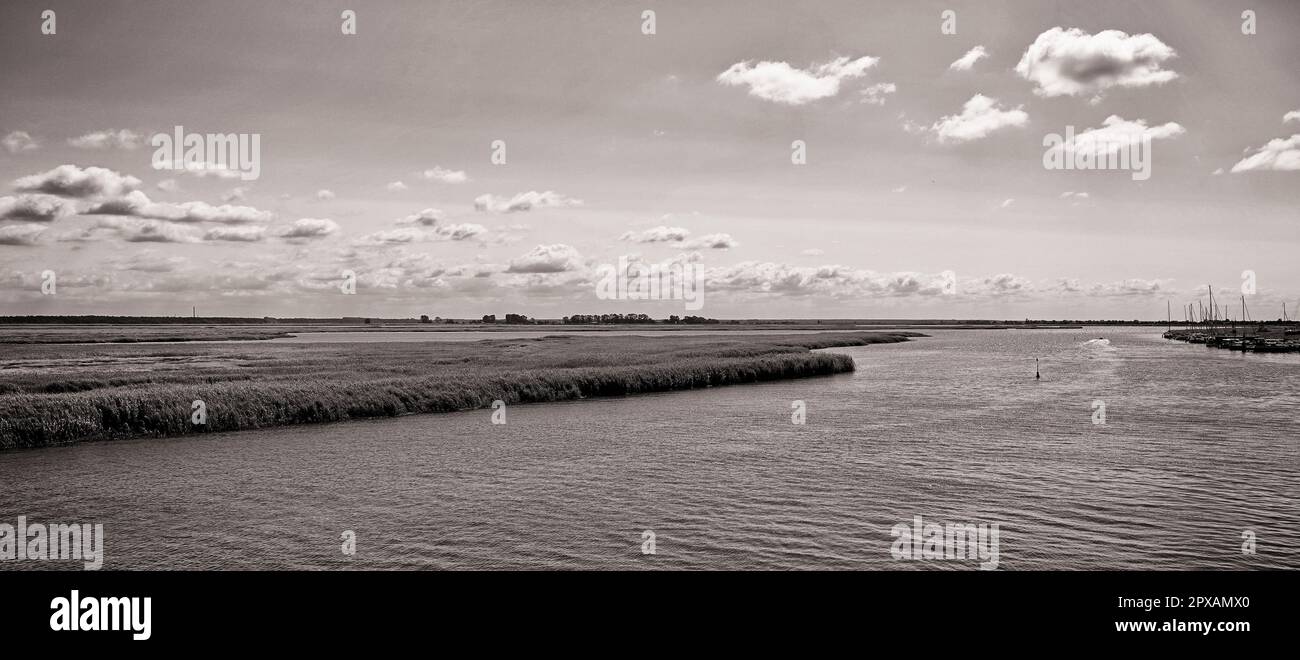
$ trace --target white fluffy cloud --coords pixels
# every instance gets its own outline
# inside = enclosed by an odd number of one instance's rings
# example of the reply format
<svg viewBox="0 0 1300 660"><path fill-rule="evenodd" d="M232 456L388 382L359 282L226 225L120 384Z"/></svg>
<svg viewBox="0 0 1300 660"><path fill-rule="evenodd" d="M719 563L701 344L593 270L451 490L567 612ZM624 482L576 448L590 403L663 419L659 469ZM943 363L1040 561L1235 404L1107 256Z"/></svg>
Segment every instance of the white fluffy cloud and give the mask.
<svg viewBox="0 0 1300 660"><path fill-rule="evenodd" d="M164 202L153 202L142 191L134 191L124 196L107 200L89 208L84 213L90 215L117 215L188 223L207 222L226 224L241 224L271 221L275 214L247 206L223 204L219 206L214 206L202 201L197 201L175 204Z"/></svg>
<svg viewBox="0 0 1300 660"><path fill-rule="evenodd" d="M680 249L726 249L737 246L738 242L728 234L722 233L710 234L691 239L689 230L679 227L659 226L639 232L629 231L620 236L620 240L641 243L665 243Z"/></svg>
<svg viewBox="0 0 1300 660"><path fill-rule="evenodd" d="M1162 68L1165 63L1177 56L1175 50L1151 34L1129 34L1116 30L1106 30L1093 35L1076 28L1053 27L1039 35L1024 53L1015 70L1023 78L1035 84L1035 93L1043 97L1093 95L1095 100L1108 89L1115 87L1135 88L1166 83L1179 77L1176 72Z"/></svg>
<svg viewBox="0 0 1300 660"><path fill-rule="evenodd" d="M1300 170L1300 134L1296 134L1286 138L1277 138L1269 141L1268 143L1234 165L1230 171L1236 173L1251 171L1293 171Z"/></svg>
<svg viewBox="0 0 1300 660"><path fill-rule="evenodd" d="M879 63L879 57L864 56L859 58L839 57L807 69L799 69L785 62L761 61L755 64L748 61L737 62L716 77L717 82L729 86L747 86L751 96L778 103L790 105L801 105L817 100L838 95L842 81L864 76L867 70Z"/></svg>
<svg viewBox="0 0 1300 660"><path fill-rule="evenodd" d="M128 242L192 243L200 240L201 236L194 228L178 225L174 223L152 219L131 217L105 217L98 221L96 228L112 230L119 237Z"/></svg>
<svg viewBox="0 0 1300 660"><path fill-rule="evenodd" d="M426 208L416 214L412 214L398 220L396 224L411 224L424 226L428 227L435 226L444 219L444 214L441 210L433 208Z"/></svg>
<svg viewBox="0 0 1300 660"><path fill-rule="evenodd" d="M109 129L89 133L68 140L68 144L76 148L96 150L118 149L133 150L140 146L142 136L128 129L115 130Z"/></svg>
<svg viewBox="0 0 1300 660"><path fill-rule="evenodd" d="M987 57L987 52L982 45L977 45L969 50L959 59L951 63L949 69L956 71L967 71L971 69L976 62Z"/></svg>
<svg viewBox="0 0 1300 660"><path fill-rule="evenodd" d="M1109 154L1138 143L1145 138L1150 140L1171 139L1183 135L1186 131L1179 123L1171 122L1149 127L1144 119L1127 120L1117 115L1111 115L1104 120L1101 127L1087 129L1075 135L1072 143L1063 143L1054 149L1058 151L1067 149L1077 152L1087 152L1099 156Z"/></svg>
<svg viewBox="0 0 1300 660"><path fill-rule="evenodd" d="M142 183L139 179L104 168L92 166L84 169L72 164L65 164L43 173L22 177L13 182L13 186L20 192L32 192L79 198L102 197L115 197L136 189Z"/></svg>
<svg viewBox="0 0 1300 660"><path fill-rule="evenodd" d="M958 115L943 116L930 127L941 143L961 143L981 139L1000 129L1024 126L1028 121L1028 115L1019 106L1009 110L1000 108L996 99L977 94L964 104L962 112Z"/></svg>
<svg viewBox="0 0 1300 660"><path fill-rule="evenodd" d="M582 257L574 247L564 244L553 244L551 245L538 245L526 254L510 261L507 272L514 273L556 273L576 270L582 267Z"/></svg>
<svg viewBox="0 0 1300 660"><path fill-rule="evenodd" d="M399 192L404 191L408 189L407 185L400 181L395 181L387 184L385 189L389 192Z"/></svg>
<svg viewBox="0 0 1300 660"><path fill-rule="evenodd" d="M209 229L204 236L204 240L211 241L242 242L258 242L263 240L266 234L266 227L247 225L245 226L220 226Z"/></svg>
<svg viewBox="0 0 1300 660"><path fill-rule="evenodd" d="M681 247L687 249L728 249L740 245L737 241L728 234L724 233L715 233L688 240L682 243Z"/></svg>
<svg viewBox="0 0 1300 660"><path fill-rule="evenodd" d="M464 170L452 170L443 168L439 166L432 167L434 168L424 170L421 175L424 179L449 184L459 184L464 183L470 179Z"/></svg>
<svg viewBox="0 0 1300 660"><path fill-rule="evenodd" d="M290 226L281 230L277 236L288 239L302 239L319 238L332 234L338 230L339 226L333 221L329 219L303 218L297 220Z"/></svg>
<svg viewBox="0 0 1300 660"><path fill-rule="evenodd" d="M251 207L225 204L218 206L213 206L200 201L182 203L178 207L184 212L177 220L183 222L210 222L228 224L236 224L260 222L267 222L274 218L274 214Z"/></svg>
<svg viewBox="0 0 1300 660"><path fill-rule="evenodd" d="M462 224L441 225L432 228L414 227L406 227L376 232L363 236L357 240L357 245L368 246L443 241L460 241L474 238L483 234L487 231L482 225L466 223Z"/></svg>
<svg viewBox="0 0 1300 660"><path fill-rule="evenodd" d="M0 142L9 154L18 154L38 149L39 145L31 135L24 131L14 131L7 134Z"/></svg>
<svg viewBox="0 0 1300 660"><path fill-rule="evenodd" d="M31 246L37 244L41 235L45 232L46 227L38 224L29 223L13 225L0 226L0 245L23 246Z"/></svg>
<svg viewBox="0 0 1300 660"><path fill-rule="evenodd" d="M74 204L58 197L47 195L21 195L16 197L10 196L0 197L0 219L7 220L21 220L41 222L50 222L75 213L76 209Z"/></svg>
<svg viewBox="0 0 1300 660"><path fill-rule="evenodd" d="M581 206L583 202L548 190L543 192L530 191L518 194L509 199L488 194L481 195L475 199L475 210L497 213L505 213L527 211L537 208L551 208Z"/></svg>
<svg viewBox="0 0 1300 660"><path fill-rule="evenodd" d="M712 289L738 293L839 298L881 297L914 295L937 296L943 293L945 281L942 276L908 272L892 273L881 273L838 265L804 267L768 262L745 261L731 266L706 269L706 283Z"/></svg>
<svg viewBox="0 0 1300 660"><path fill-rule="evenodd" d="M1159 294L1166 294L1173 291L1172 280L1164 279L1147 279L1133 278L1111 282L1101 282L1089 284L1083 284L1078 279L1070 278L1057 279L1056 284L1044 287L1047 292L1056 291L1102 298L1145 296L1151 296Z"/></svg>
<svg viewBox="0 0 1300 660"><path fill-rule="evenodd" d="M1293 110L1285 113L1283 117L1283 123L1294 121L1300 122L1300 110Z"/></svg>
<svg viewBox="0 0 1300 660"><path fill-rule="evenodd" d="M317 200L324 201L335 199L336 195L333 191L326 189L321 189L316 192L315 196Z"/></svg>
<svg viewBox="0 0 1300 660"><path fill-rule="evenodd" d="M639 232L628 231L621 235L620 240L642 243L671 242L677 242L684 241L690 234L689 230L678 227L659 226Z"/></svg>

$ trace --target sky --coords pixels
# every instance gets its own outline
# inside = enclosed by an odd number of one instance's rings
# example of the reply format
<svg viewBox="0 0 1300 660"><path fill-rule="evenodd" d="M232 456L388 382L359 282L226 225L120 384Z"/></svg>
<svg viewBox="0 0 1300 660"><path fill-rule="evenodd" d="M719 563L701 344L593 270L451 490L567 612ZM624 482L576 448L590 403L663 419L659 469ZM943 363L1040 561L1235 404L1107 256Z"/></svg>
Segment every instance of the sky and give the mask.
<svg viewBox="0 0 1300 660"><path fill-rule="evenodd" d="M542 318L597 313L696 314L718 318L1159 319L1205 297L1208 284L1237 316L1244 289L1252 318L1276 318L1300 306L1300 40L1300 2L1253 2L1250 21L1234 3L1210 2L655 2L156 2L22 0L0 3L0 315L55 314L262 316L474 317L511 312ZM607 300L596 295L601 268L622 258L636 264L691 265L705 278L702 309L686 311L681 300ZM258 136L257 179L159 160L153 135L183 133ZM1045 165L1048 137L1069 131L1082 152L1129 144L1148 149L1150 171L1053 169ZM354 273L355 294L341 284Z"/></svg>

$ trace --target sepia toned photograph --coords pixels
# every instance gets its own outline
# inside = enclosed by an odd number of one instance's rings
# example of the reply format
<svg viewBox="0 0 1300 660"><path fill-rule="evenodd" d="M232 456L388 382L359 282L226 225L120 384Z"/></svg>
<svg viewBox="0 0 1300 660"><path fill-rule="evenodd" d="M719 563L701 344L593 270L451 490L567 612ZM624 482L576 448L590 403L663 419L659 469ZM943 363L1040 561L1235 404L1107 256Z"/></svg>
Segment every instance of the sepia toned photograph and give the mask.
<svg viewBox="0 0 1300 660"><path fill-rule="evenodd" d="M150 612L168 605L130 579L218 582L208 574L331 572L873 572L905 585L914 573L1021 573L1110 575L1295 572L1300 563L1300 3L1184 1L619 0L147 1L6 0L0 8L0 571L7 575L65 573L58 591L27 606L51 632L138 643L152 638ZM1111 636L1147 630L1249 639L1247 590L1114 588L1099 611ZM1208 597L1201 610L1174 598Z"/></svg>

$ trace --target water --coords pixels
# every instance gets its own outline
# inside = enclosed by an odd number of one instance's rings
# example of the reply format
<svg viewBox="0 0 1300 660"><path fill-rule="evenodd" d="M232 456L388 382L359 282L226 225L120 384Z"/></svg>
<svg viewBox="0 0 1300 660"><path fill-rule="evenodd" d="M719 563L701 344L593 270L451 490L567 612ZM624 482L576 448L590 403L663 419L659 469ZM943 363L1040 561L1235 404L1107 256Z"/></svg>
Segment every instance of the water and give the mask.
<svg viewBox="0 0 1300 660"><path fill-rule="evenodd" d="M0 522L103 522L108 569L417 568L975 569L971 561L894 561L890 527L921 514L927 522L999 523L1001 569L1239 569L1300 567L1300 460L1296 428L1300 399L1300 355L1247 355L1162 340L1152 329L1086 330L931 331L935 337L902 344L836 349L856 357L858 372L840 376L626 398L511 407L504 427L489 424L491 410L162 440L138 440L0 453ZM339 550L343 530L356 531L358 553L349 559ZM807 402L807 425L795 426L789 420L794 399ZM655 531L657 555L641 555L642 530ZM1243 531L1255 534L1257 555L1242 554ZM1095 400L1105 403L1105 425L1093 424ZM69 563L26 564L23 568L69 568ZM1041 357L1042 381L1033 380L1035 356Z"/></svg>

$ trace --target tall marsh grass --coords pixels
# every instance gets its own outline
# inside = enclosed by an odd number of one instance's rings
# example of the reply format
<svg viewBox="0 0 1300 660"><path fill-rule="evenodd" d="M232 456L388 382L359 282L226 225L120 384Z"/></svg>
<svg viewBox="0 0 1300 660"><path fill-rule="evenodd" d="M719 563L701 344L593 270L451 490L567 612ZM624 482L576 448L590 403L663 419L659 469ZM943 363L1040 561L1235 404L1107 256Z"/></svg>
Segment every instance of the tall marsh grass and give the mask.
<svg viewBox="0 0 1300 660"><path fill-rule="evenodd" d="M1 350L0 361L12 375L0 379L0 448L36 447L145 436L167 436L485 408L498 398L508 404L545 402L719 386L853 372L853 358L842 354L810 352L814 348L906 341L908 333L859 333L851 334L729 338L557 337L463 343L174 346L46 347L46 351L16 362ZM205 426L191 425L191 402L202 399L208 412Z"/></svg>

